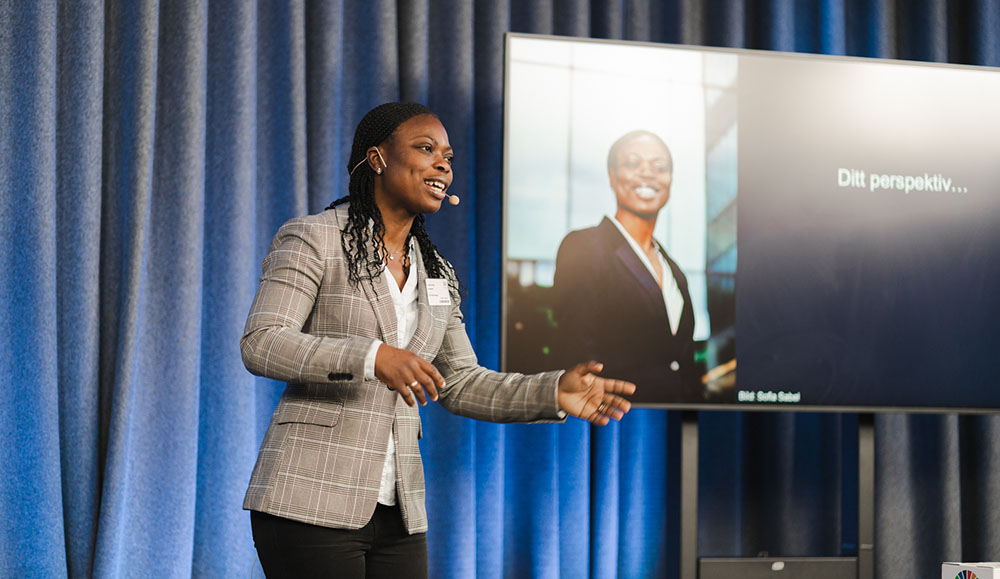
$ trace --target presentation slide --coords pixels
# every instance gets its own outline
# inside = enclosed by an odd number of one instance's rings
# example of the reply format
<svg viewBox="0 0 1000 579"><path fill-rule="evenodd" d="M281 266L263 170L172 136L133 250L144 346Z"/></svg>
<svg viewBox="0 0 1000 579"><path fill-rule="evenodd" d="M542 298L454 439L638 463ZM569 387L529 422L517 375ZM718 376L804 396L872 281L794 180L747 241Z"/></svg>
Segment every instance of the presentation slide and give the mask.
<svg viewBox="0 0 1000 579"><path fill-rule="evenodd" d="M736 296L739 370L738 401L841 406L1000 407L995 354L1000 344L1000 71L853 60L741 55L739 105L739 265Z"/></svg>
<svg viewBox="0 0 1000 579"><path fill-rule="evenodd" d="M503 367L511 371L533 372L595 359L605 363L605 374L637 383L636 405L658 407L968 411L1000 409L994 355L1000 348L1000 93L1000 71L987 68L514 35L508 37L506 89Z"/></svg>

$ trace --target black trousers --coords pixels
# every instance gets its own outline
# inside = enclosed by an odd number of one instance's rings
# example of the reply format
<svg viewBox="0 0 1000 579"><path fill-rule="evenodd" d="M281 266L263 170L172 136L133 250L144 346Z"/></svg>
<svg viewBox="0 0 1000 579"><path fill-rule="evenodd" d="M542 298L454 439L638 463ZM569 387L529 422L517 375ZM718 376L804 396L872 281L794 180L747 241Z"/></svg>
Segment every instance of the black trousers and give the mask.
<svg viewBox="0 0 1000 579"><path fill-rule="evenodd" d="M378 504L371 520L359 530L333 529L300 522L251 510L251 523L254 542L263 569L268 579L323 577L365 579L428 578L428 559L425 533L407 535L399 507Z"/></svg>

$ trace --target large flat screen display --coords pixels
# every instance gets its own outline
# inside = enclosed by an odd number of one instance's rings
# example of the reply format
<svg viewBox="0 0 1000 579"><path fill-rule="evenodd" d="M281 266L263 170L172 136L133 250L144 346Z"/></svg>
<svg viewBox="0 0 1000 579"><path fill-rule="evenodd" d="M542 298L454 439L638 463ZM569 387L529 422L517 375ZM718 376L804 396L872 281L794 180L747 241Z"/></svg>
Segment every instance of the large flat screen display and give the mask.
<svg viewBox="0 0 1000 579"><path fill-rule="evenodd" d="M807 410L997 411L1000 399L1000 71L991 68L559 38L511 34L506 49L503 367L509 371L535 372L593 359L604 362L606 375L635 381L638 390L632 401L641 406Z"/></svg>

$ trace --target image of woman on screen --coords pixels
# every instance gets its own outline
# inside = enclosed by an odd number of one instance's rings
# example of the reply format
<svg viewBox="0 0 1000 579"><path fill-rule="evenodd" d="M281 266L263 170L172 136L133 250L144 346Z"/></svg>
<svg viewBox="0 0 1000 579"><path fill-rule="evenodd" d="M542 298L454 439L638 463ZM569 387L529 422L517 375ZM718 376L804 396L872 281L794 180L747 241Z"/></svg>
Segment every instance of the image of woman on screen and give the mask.
<svg viewBox="0 0 1000 579"><path fill-rule="evenodd" d="M637 129L622 136L610 148L607 161L609 180L618 205L614 216L605 216L597 226L570 232L559 246L553 285L556 318L559 329L561 352L587 356L604 363L607 374L634 382L639 390L631 400L642 403L698 402L703 398L700 377L694 362L694 312L686 278L677 264L653 236L658 215L670 198L673 169L672 155L664 141L652 132Z"/></svg>

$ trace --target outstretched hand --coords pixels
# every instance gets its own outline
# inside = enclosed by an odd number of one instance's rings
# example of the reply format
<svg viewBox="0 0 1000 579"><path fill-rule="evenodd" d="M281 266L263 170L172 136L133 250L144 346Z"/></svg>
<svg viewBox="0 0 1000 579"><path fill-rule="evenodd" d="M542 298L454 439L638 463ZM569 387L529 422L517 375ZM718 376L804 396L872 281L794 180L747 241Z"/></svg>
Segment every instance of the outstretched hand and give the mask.
<svg viewBox="0 0 1000 579"><path fill-rule="evenodd" d="M599 425L606 425L610 419L620 420L622 416L630 410L631 406L630 402L619 395L632 395L636 388L634 384L620 380L596 376L603 368L603 364L593 361L583 364L579 364L566 371L559 380L557 398L560 408L569 414Z"/></svg>

